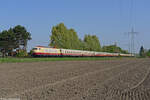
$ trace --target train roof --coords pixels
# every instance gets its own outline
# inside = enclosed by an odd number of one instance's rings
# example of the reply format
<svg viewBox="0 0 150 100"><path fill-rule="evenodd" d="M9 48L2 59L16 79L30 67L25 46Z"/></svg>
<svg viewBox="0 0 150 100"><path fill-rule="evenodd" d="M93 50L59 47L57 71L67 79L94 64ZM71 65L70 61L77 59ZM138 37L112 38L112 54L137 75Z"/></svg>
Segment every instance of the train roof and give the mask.
<svg viewBox="0 0 150 100"><path fill-rule="evenodd" d="M59 49L57 48L56 48L48 46L35 46L38 48L50 48Z"/></svg>

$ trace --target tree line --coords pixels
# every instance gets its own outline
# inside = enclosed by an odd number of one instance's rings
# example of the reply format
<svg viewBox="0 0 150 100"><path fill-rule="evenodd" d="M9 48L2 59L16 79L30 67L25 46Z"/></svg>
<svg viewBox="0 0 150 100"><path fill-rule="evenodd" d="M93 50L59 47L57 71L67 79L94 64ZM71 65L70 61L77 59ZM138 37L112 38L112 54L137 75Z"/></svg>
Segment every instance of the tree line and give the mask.
<svg viewBox="0 0 150 100"><path fill-rule="evenodd" d="M57 48L72 49L82 50L93 51L103 52L118 53L128 53L128 51L122 49L116 45L103 46L103 48L100 44L100 41L98 37L95 35L85 34L84 38L83 39L79 38L78 34L77 33L73 28L69 29L63 24L65 23L61 23L54 26L52 28L50 38L50 42L49 46ZM24 26L18 25L17 26L9 28L8 30L3 30L5 31L0 32L0 51L4 57L5 56L8 55L13 56L13 52L17 52L19 56L25 56L23 55L27 54L27 45L28 41L32 39L31 37L31 33L27 31L27 30Z"/></svg>
<svg viewBox="0 0 150 100"><path fill-rule="evenodd" d="M101 47L99 41L99 40L96 35L85 35L84 40L82 40L78 37L77 32L73 29L69 29L62 23L61 23L57 25L52 28L52 33L51 31L52 35L50 37L50 46L58 48L71 49L89 50L90 51L100 51Z"/></svg>
<svg viewBox="0 0 150 100"><path fill-rule="evenodd" d="M26 51L27 47L27 44L28 40L31 40L31 34L27 31L25 27L20 25L18 25L14 27L7 30L2 31L1 33L0 31L0 52L1 52L3 56L9 55L12 56L13 51L18 51L18 52L22 50L22 51Z"/></svg>
<svg viewBox="0 0 150 100"><path fill-rule="evenodd" d="M96 51L106 52L117 53L128 53L128 51L124 50L121 49L121 48L116 45L105 46L101 47L99 38L95 35L85 34L87 35L85 35L83 40L78 37L77 33L73 28L69 29L63 24L65 23L61 23L55 26L53 26L51 33L50 39L50 43L49 45L53 47L59 48L70 49L77 49L81 50Z"/></svg>

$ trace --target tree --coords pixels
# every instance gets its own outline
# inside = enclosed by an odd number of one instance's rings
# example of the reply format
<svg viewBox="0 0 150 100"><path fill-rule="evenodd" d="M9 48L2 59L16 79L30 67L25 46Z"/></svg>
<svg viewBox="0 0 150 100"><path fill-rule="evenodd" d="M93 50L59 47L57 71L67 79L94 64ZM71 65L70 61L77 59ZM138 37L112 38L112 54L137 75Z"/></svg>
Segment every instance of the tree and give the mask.
<svg viewBox="0 0 150 100"><path fill-rule="evenodd" d="M84 48L85 50L94 51L100 51L101 48L99 40L97 36L95 35L85 35L84 40Z"/></svg>
<svg viewBox="0 0 150 100"><path fill-rule="evenodd" d="M70 49L76 49L85 50L96 51L100 51L101 48L99 40L97 36L95 35L85 35L84 40L79 39L79 38L76 31L75 30L71 28L72 29L68 29L64 24L65 23L61 23L57 25L52 28L52 33L51 31L52 35L50 37L50 46L59 48Z"/></svg>
<svg viewBox="0 0 150 100"><path fill-rule="evenodd" d="M80 42L77 34L74 29L67 29L67 27L63 24L65 23L61 23L57 25L52 28L52 33L51 31L52 35L50 37L50 46L59 48L70 49L78 49L80 48L79 45Z"/></svg>
<svg viewBox="0 0 150 100"><path fill-rule="evenodd" d="M150 57L150 48L147 52L147 56Z"/></svg>
<svg viewBox="0 0 150 100"><path fill-rule="evenodd" d="M13 28L8 29L10 30L5 30L0 33L0 50L3 54L5 56L6 54L10 54L11 56L12 51L16 49L23 49L25 52L26 50L28 40L31 40L31 35L29 32L28 33L26 29L24 29L26 28L20 25L16 26Z"/></svg>
<svg viewBox="0 0 150 100"><path fill-rule="evenodd" d="M102 51L104 52L117 53L122 53L127 54L128 52L129 51L123 50L119 47L116 45L110 45L108 46L103 46Z"/></svg>
<svg viewBox="0 0 150 100"><path fill-rule="evenodd" d="M15 50L16 46L15 36L11 28L7 31L8 30L5 30L0 33L0 44L1 52L3 53L3 57L4 55L5 57L6 53L11 53L13 50L14 48Z"/></svg>
<svg viewBox="0 0 150 100"><path fill-rule="evenodd" d="M145 47L141 46L140 51L139 53L140 57L145 57L145 53L144 48Z"/></svg>
<svg viewBox="0 0 150 100"><path fill-rule="evenodd" d="M80 43L80 41L77 34L74 29L69 29L68 31L69 35L68 33L69 38L68 36L69 42L68 40L69 46L69 48L72 49L80 49L80 45L79 47Z"/></svg>
<svg viewBox="0 0 150 100"><path fill-rule="evenodd" d="M52 33L51 31L52 35L50 37L51 43L50 41L50 46L56 47L59 48L66 48L65 43L67 39L66 33L67 35L67 28L63 25L65 24L61 23L59 24L58 25L53 27L52 29Z"/></svg>
<svg viewBox="0 0 150 100"><path fill-rule="evenodd" d="M84 50L85 46L85 44L83 40L81 39L79 39L79 48L80 50Z"/></svg>
<svg viewBox="0 0 150 100"><path fill-rule="evenodd" d="M33 39L31 38L31 34L28 32L27 32L26 28L20 25L18 25L13 28L13 32L14 32L17 44L17 45L20 50L22 46L22 49L26 51L28 39L29 40Z"/></svg>
<svg viewBox="0 0 150 100"><path fill-rule="evenodd" d="M103 46L102 50L104 51L102 52L107 52L114 53L116 50L116 46L114 45L111 45L107 46Z"/></svg>

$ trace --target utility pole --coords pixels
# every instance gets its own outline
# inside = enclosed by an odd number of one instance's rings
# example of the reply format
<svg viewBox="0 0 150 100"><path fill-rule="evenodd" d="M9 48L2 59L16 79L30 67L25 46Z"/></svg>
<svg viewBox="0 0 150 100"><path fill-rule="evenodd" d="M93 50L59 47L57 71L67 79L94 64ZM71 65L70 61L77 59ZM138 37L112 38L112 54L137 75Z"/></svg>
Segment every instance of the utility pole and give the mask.
<svg viewBox="0 0 150 100"><path fill-rule="evenodd" d="M135 40L135 35L139 33L137 32L135 32L133 26L130 33L129 31L128 33L130 37L131 35L130 39L131 37L130 43L130 47L129 45L130 51L130 53L134 55L135 53L135 42L134 44Z"/></svg>

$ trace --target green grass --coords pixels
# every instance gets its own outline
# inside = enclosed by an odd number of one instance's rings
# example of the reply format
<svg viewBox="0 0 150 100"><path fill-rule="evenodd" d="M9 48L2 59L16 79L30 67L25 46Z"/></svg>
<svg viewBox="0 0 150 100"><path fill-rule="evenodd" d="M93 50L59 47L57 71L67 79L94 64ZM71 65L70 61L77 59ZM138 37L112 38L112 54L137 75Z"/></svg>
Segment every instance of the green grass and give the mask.
<svg viewBox="0 0 150 100"><path fill-rule="evenodd" d="M49 61L88 61L103 60L108 60L119 59L123 59L121 58L117 57L119 58L115 57L114 58L108 57L103 57L105 58L99 57L64 57L60 58L62 57L58 58L60 57L56 58L58 57L54 58L55 57L51 58L0 58L0 63L11 63L26 62L34 62Z"/></svg>

